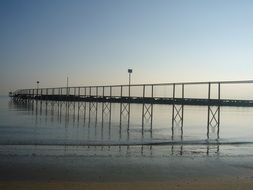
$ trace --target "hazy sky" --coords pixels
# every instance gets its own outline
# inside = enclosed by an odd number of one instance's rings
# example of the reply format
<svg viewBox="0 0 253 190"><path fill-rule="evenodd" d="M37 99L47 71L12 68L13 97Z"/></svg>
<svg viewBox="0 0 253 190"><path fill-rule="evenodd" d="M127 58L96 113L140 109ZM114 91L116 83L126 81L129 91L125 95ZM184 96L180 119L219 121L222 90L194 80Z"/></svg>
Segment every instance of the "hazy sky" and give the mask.
<svg viewBox="0 0 253 190"><path fill-rule="evenodd" d="M70 85L113 84L127 83L128 77L127 71L128 67L133 68L133 83L187 81L234 80L253 79L253 0L234 0L176 0L172 1L152 0L99 0L82 1L74 0L33 0L29 1L25 0L0 0L0 94L6 94L9 90L34 87L38 79L43 87L65 86L67 75L70 80Z"/></svg>

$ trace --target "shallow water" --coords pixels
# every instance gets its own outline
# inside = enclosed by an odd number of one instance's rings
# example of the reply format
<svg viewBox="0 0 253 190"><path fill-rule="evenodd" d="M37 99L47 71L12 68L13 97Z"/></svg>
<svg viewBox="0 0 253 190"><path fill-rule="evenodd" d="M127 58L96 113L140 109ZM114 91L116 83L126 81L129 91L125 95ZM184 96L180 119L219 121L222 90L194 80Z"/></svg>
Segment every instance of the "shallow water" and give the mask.
<svg viewBox="0 0 253 190"><path fill-rule="evenodd" d="M183 125L181 125L181 121L179 115L176 119L176 122L172 125L172 105L153 105L153 118L152 123L149 113L150 109L144 111L148 111L145 118L143 118L143 104L131 104L130 109L129 123L126 110L121 114L120 107L121 105L116 103L106 104L100 103L37 101L26 102L14 101L7 97L0 97L0 154L32 154L40 152L47 155L62 155L66 154L73 155L126 155L143 156L158 155L162 156L175 155L207 155L211 154L228 155L249 155L249 149L252 149L253 135L253 108L243 108L221 107L220 114L220 126L218 132L218 126L210 126L209 131L209 136L207 136L207 106L184 106Z"/></svg>

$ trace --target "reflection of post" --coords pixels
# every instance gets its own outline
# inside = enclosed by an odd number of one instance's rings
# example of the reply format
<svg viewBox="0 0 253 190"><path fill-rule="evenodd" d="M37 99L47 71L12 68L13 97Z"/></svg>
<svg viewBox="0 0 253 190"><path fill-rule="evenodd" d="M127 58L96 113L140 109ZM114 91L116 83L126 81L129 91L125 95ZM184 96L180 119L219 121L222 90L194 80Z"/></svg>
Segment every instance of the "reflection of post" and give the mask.
<svg viewBox="0 0 253 190"><path fill-rule="evenodd" d="M42 100L40 100L40 115L42 115Z"/></svg>
<svg viewBox="0 0 253 190"><path fill-rule="evenodd" d="M51 101L51 122L55 121L54 120L54 106L55 102L53 101Z"/></svg>
<svg viewBox="0 0 253 190"><path fill-rule="evenodd" d="M181 143L180 148L180 154L182 157L183 153L183 145Z"/></svg>
<svg viewBox="0 0 253 190"><path fill-rule="evenodd" d="M37 125L38 119L38 101L36 99L35 103L36 101L35 109L35 113L36 117L35 121Z"/></svg>
<svg viewBox="0 0 253 190"><path fill-rule="evenodd" d="M209 157L210 151L214 149L215 150L214 154L220 155L219 154L220 149L219 144L216 144L212 145L208 144L206 145L207 151L206 149L206 153Z"/></svg>
<svg viewBox="0 0 253 190"><path fill-rule="evenodd" d="M76 109L76 102L74 102L76 101L72 102L73 106L73 123L75 123L75 117L76 113L75 115Z"/></svg>
<svg viewBox="0 0 253 190"><path fill-rule="evenodd" d="M65 127L67 127L69 122L69 103L67 102L65 102Z"/></svg>
<svg viewBox="0 0 253 190"><path fill-rule="evenodd" d="M48 108L48 101L46 99L45 104L45 119L47 123Z"/></svg>
<svg viewBox="0 0 253 190"><path fill-rule="evenodd" d="M77 107L78 105L77 116L77 121L79 125L80 113L80 101L78 101ZM79 90L78 94L80 95L80 87Z"/></svg>
<svg viewBox="0 0 253 190"><path fill-rule="evenodd" d="M154 156L153 155L153 146L151 144L149 148L150 152L150 157Z"/></svg>
<svg viewBox="0 0 253 190"><path fill-rule="evenodd" d="M171 147L171 155L174 155L174 144L172 144Z"/></svg>
<svg viewBox="0 0 253 190"><path fill-rule="evenodd" d="M181 138L180 138L182 143L183 139L183 124L180 130L181 132Z"/></svg>
<svg viewBox="0 0 253 190"><path fill-rule="evenodd" d="M59 121L59 101L56 101L57 107L57 121Z"/></svg>
<svg viewBox="0 0 253 190"><path fill-rule="evenodd" d="M32 98L31 102L32 108L31 106L32 110L32 114L33 116L34 108L34 100Z"/></svg>
<svg viewBox="0 0 253 190"><path fill-rule="evenodd" d="M59 121L61 124L62 116L62 103L63 105L62 101L58 103L60 104L59 112Z"/></svg>
<svg viewBox="0 0 253 190"><path fill-rule="evenodd" d="M87 103L85 102L83 103L84 115L84 126L86 122L86 107Z"/></svg>

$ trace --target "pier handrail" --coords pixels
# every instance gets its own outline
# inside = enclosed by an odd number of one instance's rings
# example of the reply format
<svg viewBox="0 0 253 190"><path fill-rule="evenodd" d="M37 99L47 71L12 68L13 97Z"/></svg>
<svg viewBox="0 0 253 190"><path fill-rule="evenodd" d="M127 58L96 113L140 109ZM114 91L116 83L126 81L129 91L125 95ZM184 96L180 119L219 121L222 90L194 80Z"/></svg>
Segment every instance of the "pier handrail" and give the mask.
<svg viewBox="0 0 253 190"><path fill-rule="evenodd" d="M126 97L134 99L139 98L161 98L159 99L167 98L167 99L171 98L173 99L180 98L185 99L193 97L185 96L185 86L196 85L207 85L207 94L204 99L209 100L214 99L221 100L221 86L224 84L253 84L253 80L242 80L240 81L227 81L191 82L159 83L137 84L109 85L99 85L81 86L57 87L43 88L21 89L17 90L12 93L12 97L19 96L26 96L29 98L51 96L51 95L64 97L65 96L73 96L82 98L85 97L89 97L93 98L95 97L99 98L103 97L104 98L108 97L113 98L126 98ZM169 90L169 95L158 95L159 93L161 94L161 89L154 94L154 90L159 89L155 87L170 87ZM223 98L223 100L228 100L228 98ZM214 84L215 89L211 88ZM168 89L165 89L167 94L168 93ZM137 89L133 87L138 87ZM197 99L202 99L198 97Z"/></svg>
<svg viewBox="0 0 253 190"><path fill-rule="evenodd" d="M214 84L247 84L252 83L253 85L253 80L241 80L237 81L209 81L191 82L179 82L161 83L146 83L132 84L130 85L131 87L140 86L164 86L181 85L197 85ZM97 88L108 87L129 87L129 85L130 84L117 84L115 85L96 85L78 86L71 86L67 87L65 86L42 88L37 88L42 90L47 89L51 89L68 88L94 88L99 87ZM32 88L28 89L19 89L13 92L14 93L20 90L29 90L38 89L36 88Z"/></svg>

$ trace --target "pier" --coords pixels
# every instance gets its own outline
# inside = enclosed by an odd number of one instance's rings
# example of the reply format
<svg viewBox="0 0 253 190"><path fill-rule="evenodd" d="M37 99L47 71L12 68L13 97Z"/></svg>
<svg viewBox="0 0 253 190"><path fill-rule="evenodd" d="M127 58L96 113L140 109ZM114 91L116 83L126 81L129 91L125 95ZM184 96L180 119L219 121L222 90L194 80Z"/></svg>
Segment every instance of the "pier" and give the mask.
<svg viewBox="0 0 253 190"><path fill-rule="evenodd" d="M9 95L17 101L34 101L57 102L60 106L59 102L70 102L66 105L78 106L78 113L82 107L84 114L88 114L89 121L92 114L97 118L98 108L98 103L102 103L102 120L105 113L109 114L111 118L111 103L118 103L120 106L119 110L120 112L120 127L123 119L127 118L128 130L130 126L130 121L131 103L142 104L142 134L147 124L152 133L153 121L153 104L165 104L172 106L172 134L175 125L179 126L183 129L184 117L184 106L207 106L207 138L209 138L209 133L210 127L215 128L217 133L217 139L219 139L220 121L220 107L224 106L245 107L253 107L253 99L230 99L222 96L222 87L229 85L237 85L236 91L240 90L240 85L248 84L253 86L253 80L247 80L245 81L222 81L200 82L169 83L149 84L116 85L98 86L84 86L68 87L46 88L23 89L17 90ZM194 87L199 87L200 85L205 91L206 97L192 97L187 95L187 91L193 91ZM160 93L164 91L167 93Z"/></svg>

